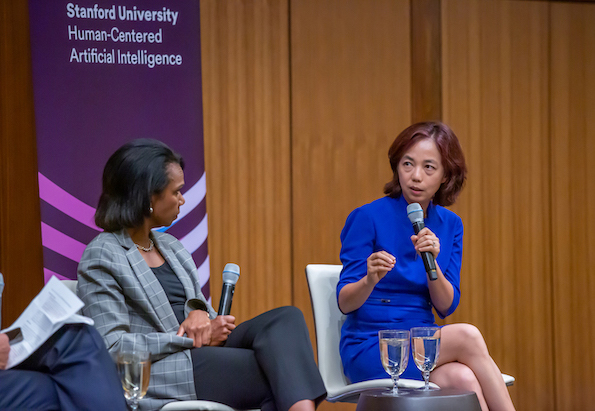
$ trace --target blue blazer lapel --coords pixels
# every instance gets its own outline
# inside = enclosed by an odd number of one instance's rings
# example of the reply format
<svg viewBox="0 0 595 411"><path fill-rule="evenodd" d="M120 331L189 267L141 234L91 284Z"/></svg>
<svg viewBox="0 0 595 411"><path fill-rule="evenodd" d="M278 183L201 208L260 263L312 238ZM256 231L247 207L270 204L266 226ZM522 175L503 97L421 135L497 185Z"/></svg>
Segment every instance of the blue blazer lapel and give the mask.
<svg viewBox="0 0 595 411"><path fill-rule="evenodd" d="M167 296L161 285L151 269L146 263L125 229L117 233L114 233L122 246L127 249L126 256L131 267L139 282L138 292L142 293L145 301L147 302L146 307L148 314L154 319L155 323L162 327L162 332L177 332L179 325Z"/></svg>

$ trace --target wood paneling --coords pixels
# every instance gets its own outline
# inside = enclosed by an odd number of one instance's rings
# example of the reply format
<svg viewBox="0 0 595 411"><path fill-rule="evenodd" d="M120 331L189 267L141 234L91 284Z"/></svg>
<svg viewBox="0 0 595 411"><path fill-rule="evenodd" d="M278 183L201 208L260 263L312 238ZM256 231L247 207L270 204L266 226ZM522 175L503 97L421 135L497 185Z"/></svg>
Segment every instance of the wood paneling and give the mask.
<svg viewBox="0 0 595 411"><path fill-rule="evenodd" d="M392 177L387 155L388 148L396 136L410 121L410 52L409 1L335 0L331 1L301 0L291 2L292 178L294 304L304 312L314 339L309 295L304 270L307 263L339 263L340 233L349 212L361 205L382 196L383 185ZM325 403L320 409L354 409L353 405Z"/></svg>
<svg viewBox="0 0 595 411"><path fill-rule="evenodd" d="M207 178L207 202L211 275L211 289L214 305L218 306L221 287L221 271L226 262L235 262L241 266L241 274L234 298L233 312L237 317L237 323L275 307L292 304L290 189L289 81L288 5L286 1L269 0L249 1L233 1L201 0L201 41L202 45L205 159Z"/></svg>
<svg viewBox="0 0 595 411"><path fill-rule="evenodd" d="M348 213L356 207L381 196L383 185L392 178L387 156L388 148L398 132L409 124L410 113L409 104L409 10L407 1L312 1L291 2L292 142L293 234L295 303L308 313L310 303L303 272L307 263L337 263L340 246L339 235Z"/></svg>
<svg viewBox="0 0 595 411"><path fill-rule="evenodd" d="M411 7L411 99L412 123L433 120L442 120L442 81L441 58L441 0L411 0Z"/></svg>
<svg viewBox="0 0 595 411"><path fill-rule="evenodd" d="M443 2L443 53L444 119L460 137L469 167L468 183L454 209L463 219L465 228L461 307L449 321L468 322L477 325L484 334L492 355L502 370L515 376L517 380L510 392L518 409L553 410L554 399L553 352L551 315L552 311L550 247L551 229L550 219L548 96L548 26L549 4L534 2L492 2L449 0Z"/></svg>
<svg viewBox="0 0 595 411"><path fill-rule="evenodd" d="M593 274L595 256L590 246L595 243L595 211L592 205L595 201L595 169L592 164L595 150L595 31L592 24L595 19L595 4L553 4L551 16L551 109L550 113L551 129L551 151L552 213L553 231L551 248L552 255L554 302L553 313L554 325L556 396L556 410L593 409L595 402L595 392L592 388L595 378L595 331L593 325L595 321L595 306L592 299L595 294L595 280Z"/></svg>
<svg viewBox="0 0 595 411"><path fill-rule="evenodd" d="M43 285L43 275L39 204L37 182L37 165L33 107L29 36L28 10L26 1L3 1L0 6L0 248L0 270L4 275L6 284L2 301L2 324L7 327L17 318Z"/></svg>
<svg viewBox="0 0 595 411"><path fill-rule="evenodd" d="M593 203L595 174L590 159L595 151L594 121L595 101L595 39L592 26L595 4L528 1L434 0L228 0L201 0L205 157L207 172L211 282L214 306L218 304L222 266L232 260L243 268L232 311L240 322L273 307L292 303L303 310L314 337L304 266L309 263L338 263L339 233L350 210L381 196L384 183L391 177L386 151L396 135L414 119L441 114L460 138L469 164L469 181L454 209L463 219L466 228L461 307L449 321L471 322L481 329L499 366L518 380L510 390L518 410L555 410L588 409L595 401L590 385L595 381L593 317L595 285L589 270L595 262L588 246L594 243L595 218L588 205ZM27 0L20 0L0 5L0 268L8 280L3 306L3 323L12 322L42 286L41 246L27 8ZM440 40L426 30L436 30L436 4L440 3ZM354 409L353 405L324 404L320 409ZM429 24L411 25L428 17ZM441 45L442 62L435 59Z"/></svg>

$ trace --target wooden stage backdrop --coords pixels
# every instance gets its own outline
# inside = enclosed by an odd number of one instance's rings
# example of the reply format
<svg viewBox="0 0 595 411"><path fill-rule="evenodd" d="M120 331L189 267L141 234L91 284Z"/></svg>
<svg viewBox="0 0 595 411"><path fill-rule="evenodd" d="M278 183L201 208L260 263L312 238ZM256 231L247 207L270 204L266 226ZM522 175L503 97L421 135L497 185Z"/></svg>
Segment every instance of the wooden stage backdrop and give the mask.
<svg viewBox="0 0 595 411"><path fill-rule="evenodd" d="M217 304L221 285L220 271L226 262L237 262L243 269L232 308L239 322L276 306L294 304L303 310L314 342L313 324L304 268L307 263L339 263L339 233L350 210L381 196L383 184L391 178L386 152L394 137L414 120L443 119L460 137L470 170L467 186L454 208L466 224L461 306L447 322L471 322L481 329L500 368L518 379L510 391L518 410L558 410L591 409L595 401L595 330L594 278L595 254L589 248L595 241L595 169L592 164L595 147L595 4L582 2L447 0L201 0L201 20L206 158L212 291ZM2 1L0 20L0 268L7 280L2 312L5 325L13 321L43 285L27 1ZM325 403L320 410L355 410L354 405Z"/></svg>

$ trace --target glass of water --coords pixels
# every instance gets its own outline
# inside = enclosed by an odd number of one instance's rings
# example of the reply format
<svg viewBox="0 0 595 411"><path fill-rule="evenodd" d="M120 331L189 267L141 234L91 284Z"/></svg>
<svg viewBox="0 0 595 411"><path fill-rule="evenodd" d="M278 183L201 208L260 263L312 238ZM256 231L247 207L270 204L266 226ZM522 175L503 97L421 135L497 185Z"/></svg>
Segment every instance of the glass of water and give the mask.
<svg viewBox="0 0 595 411"><path fill-rule="evenodd" d="M400 395L398 389L398 381L400 376L407 367L409 357L410 333L406 330L380 330L378 333L380 353L383 367L393 380L393 386L392 395Z"/></svg>
<svg viewBox="0 0 595 411"><path fill-rule="evenodd" d="M150 355L149 351L119 351L116 356L117 366L124 391L124 395L132 411L138 408L138 402L146 393L148 389L150 378L150 370L151 366Z"/></svg>
<svg viewBox="0 0 595 411"><path fill-rule="evenodd" d="M436 390L437 388L430 387L429 380L430 372L433 371L436 366L439 357L441 334L441 329L438 327L415 327L411 329L411 342L414 361L417 367L422 373L425 382L424 391Z"/></svg>

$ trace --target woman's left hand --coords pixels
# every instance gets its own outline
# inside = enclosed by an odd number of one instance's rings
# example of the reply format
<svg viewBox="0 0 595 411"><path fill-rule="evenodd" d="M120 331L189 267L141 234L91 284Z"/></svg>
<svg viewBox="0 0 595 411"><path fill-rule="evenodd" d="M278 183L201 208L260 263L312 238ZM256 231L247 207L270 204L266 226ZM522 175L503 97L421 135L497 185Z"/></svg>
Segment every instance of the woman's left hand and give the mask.
<svg viewBox="0 0 595 411"><path fill-rule="evenodd" d="M187 318L183 321L177 333L178 336L182 336L186 334L188 338L192 338L194 347L208 346L211 341L211 323L207 311L198 310L194 310L189 313Z"/></svg>
<svg viewBox="0 0 595 411"><path fill-rule="evenodd" d="M228 337L235 328L235 317L230 315L219 315L211 321L211 328L212 329L210 346L219 346L224 344Z"/></svg>
<svg viewBox="0 0 595 411"><path fill-rule="evenodd" d="M428 227L425 227L416 235L411 236L411 240L418 254L422 252L431 252L436 260L440 251L440 242L438 238Z"/></svg>

